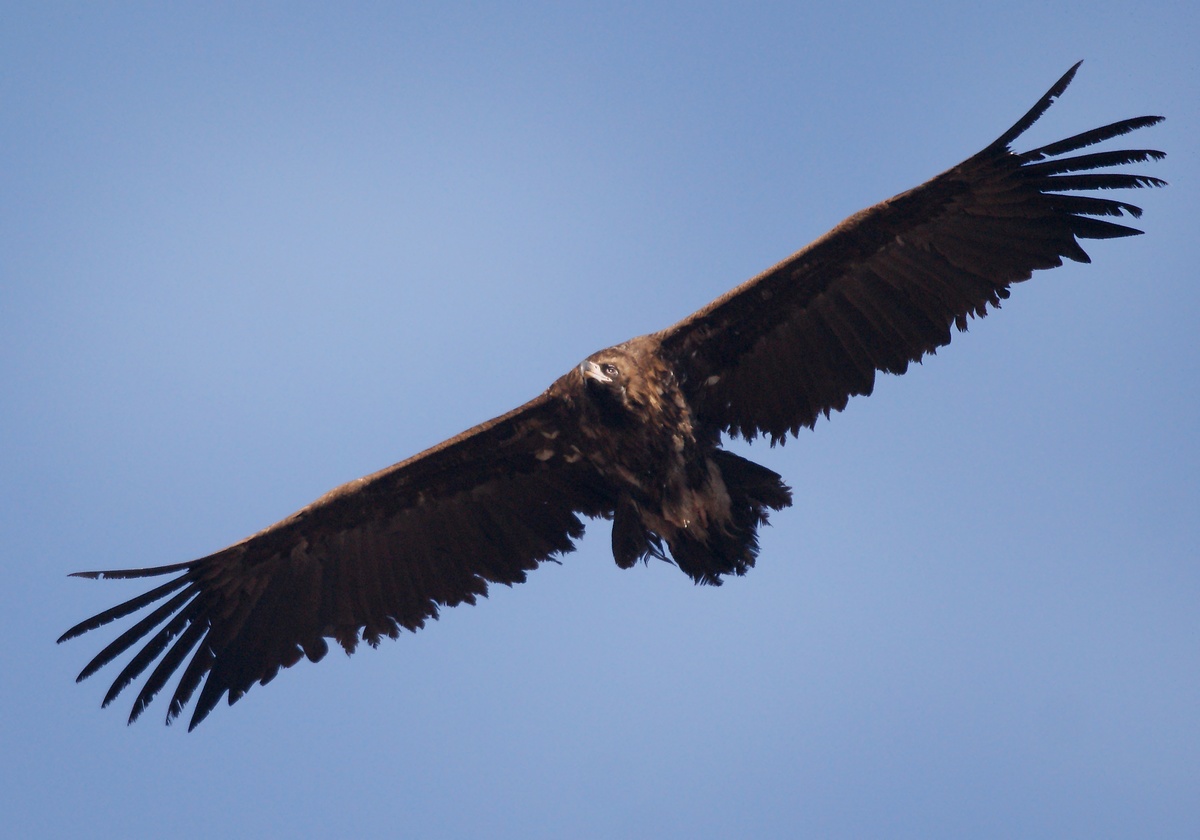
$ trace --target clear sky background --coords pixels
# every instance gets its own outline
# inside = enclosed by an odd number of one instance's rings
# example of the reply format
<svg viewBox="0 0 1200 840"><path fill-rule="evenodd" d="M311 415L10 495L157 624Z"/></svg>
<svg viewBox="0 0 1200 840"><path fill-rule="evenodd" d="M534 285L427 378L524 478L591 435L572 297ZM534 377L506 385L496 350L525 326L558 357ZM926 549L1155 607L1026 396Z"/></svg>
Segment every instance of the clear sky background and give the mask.
<svg viewBox="0 0 1200 840"><path fill-rule="evenodd" d="M1010 3L544 4L5 4L0 36L0 508L4 579L0 592L0 817L10 837L612 837L1195 838L1200 830L1200 250L1196 236L1200 24L1192 3ZM286 515L335 485L389 464L529 399L591 351L667 325L808 242L850 213L929 178L994 140L1077 59L1087 59L1073 86L1021 145L1026 148L1131 115L1165 113L1169 121L1130 140L1172 155L1145 170L1173 186L1135 195L1148 236L1087 245L1095 263L1041 274L941 353L781 449L755 444L750 455L786 476L797 500L766 529L758 569L718 589L697 587L665 563L622 572L612 563L606 523L594 523L576 554L394 643L290 669L198 728L164 727L161 698L135 727L124 725L132 696L99 710L114 667L78 686L72 680L114 628L56 647L59 633L135 588L66 578L71 570L173 563L211 552Z"/></svg>

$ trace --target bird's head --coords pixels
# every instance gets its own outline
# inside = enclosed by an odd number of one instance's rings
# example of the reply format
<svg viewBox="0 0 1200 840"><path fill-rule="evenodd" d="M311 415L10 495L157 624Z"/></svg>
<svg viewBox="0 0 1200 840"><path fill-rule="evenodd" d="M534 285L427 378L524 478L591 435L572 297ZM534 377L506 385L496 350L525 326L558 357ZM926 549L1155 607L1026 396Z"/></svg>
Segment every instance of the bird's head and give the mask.
<svg viewBox="0 0 1200 840"><path fill-rule="evenodd" d="M585 395L608 421L618 421L636 408L637 401L631 396L631 385L636 377L636 367L634 359L629 354L621 352L616 348L610 348L586 358L578 367L583 381Z"/></svg>
<svg viewBox="0 0 1200 840"><path fill-rule="evenodd" d="M595 353L583 360L572 374L575 389L585 404L599 413L603 422L610 426L630 424L644 425L662 413L665 394L675 391L674 374L658 356L659 342L656 336L642 336Z"/></svg>

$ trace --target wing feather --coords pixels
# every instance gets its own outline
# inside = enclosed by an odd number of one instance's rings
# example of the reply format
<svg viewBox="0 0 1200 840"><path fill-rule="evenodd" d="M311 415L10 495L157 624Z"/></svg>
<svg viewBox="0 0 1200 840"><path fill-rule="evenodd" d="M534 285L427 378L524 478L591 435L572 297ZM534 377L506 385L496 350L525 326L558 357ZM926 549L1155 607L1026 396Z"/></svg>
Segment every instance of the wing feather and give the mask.
<svg viewBox="0 0 1200 840"><path fill-rule="evenodd" d="M158 663L136 698L128 719L130 724L136 721L186 657L197 644L207 629L203 623L194 622L182 627L174 643ZM184 623L177 619L171 624L173 628ZM109 697L110 702L116 695Z"/></svg>
<svg viewBox="0 0 1200 840"><path fill-rule="evenodd" d="M190 579L185 575L172 580L138 596L77 624L59 637L59 643L73 638L137 611L148 605L157 601L174 591L187 585ZM77 573L71 576L94 578L103 577L117 578L119 574L89 573ZM187 568L186 564L163 568L162 574L167 574Z"/></svg>
<svg viewBox="0 0 1200 840"><path fill-rule="evenodd" d="M1092 145L1127 134L1138 129L1152 126L1164 120L1162 116L1143 116L1115 122L1098 128L1092 129L1019 155L1022 161L1031 161L1064 154ZM1163 153L1145 149L1146 154L1156 159L1166 157ZM1000 148L1005 148L1012 139L1008 139Z"/></svg>
<svg viewBox="0 0 1200 840"><path fill-rule="evenodd" d="M1163 180L1141 174L1094 170L1163 159L1163 152L1147 149L1100 151L1065 158L1061 156L1157 123L1162 117L1150 116L1118 121L1018 155L1008 148L1065 90L1079 66L1074 66L1017 123L983 151L923 185L856 214L801 251L740 286L658 336L700 418L719 429L747 439L766 434L775 443L847 404L849 397L872 392L875 371L898 373L951 340L951 324L965 330L968 317L981 317L1007 297L1011 285L1029 278L1033 271L1060 266L1064 260L1091 261L1077 240L1132 236L1140 230L1096 217L1140 217L1141 209L1124 201L1069 193L1163 186Z"/></svg>
<svg viewBox="0 0 1200 840"><path fill-rule="evenodd" d="M195 590L184 590L159 607L119 636L92 659L77 677L77 681L82 681L122 654L142 639L145 635L179 611L185 603L195 595ZM147 662L128 675L123 672L118 682L124 677L135 678ZM161 646L157 651L161 653Z"/></svg>

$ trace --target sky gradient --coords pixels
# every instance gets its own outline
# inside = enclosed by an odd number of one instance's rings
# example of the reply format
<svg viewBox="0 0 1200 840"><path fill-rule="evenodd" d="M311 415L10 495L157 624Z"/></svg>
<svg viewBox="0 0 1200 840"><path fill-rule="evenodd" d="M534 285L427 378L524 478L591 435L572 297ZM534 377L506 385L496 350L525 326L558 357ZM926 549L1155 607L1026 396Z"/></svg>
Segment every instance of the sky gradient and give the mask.
<svg viewBox="0 0 1200 840"><path fill-rule="evenodd" d="M13 837L389 836L527 838L916 837L1195 837L1200 820L1200 292L1197 14L1189 4L966 4L626 4L604 11L568 4L196 4L9 4L0 36L0 528L3 538L0 812ZM337 484L388 465L531 398L591 351L670 324L818 236L850 213L921 182L990 143L1081 57L1075 84L1018 146L1023 149L1141 113L1169 117L1125 144L1166 150L1166 162L1136 167L1172 184L1125 197L1146 208L1142 238L1085 244L1094 262L1041 273L942 352L784 446L748 448L794 487L795 506L771 517L756 570L719 588L698 587L665 563L621 572L611 560L607 523L593 522L576 553L382 648L300 665L211 715L196 732L165 726L162 696L133 728L124 726L133 694L98 708L116 667L75 686L74 675L114 633L112 627L55 647L64 629L141 588L66 578L79 569L160 565L210 553L294 511Z"/></svg>

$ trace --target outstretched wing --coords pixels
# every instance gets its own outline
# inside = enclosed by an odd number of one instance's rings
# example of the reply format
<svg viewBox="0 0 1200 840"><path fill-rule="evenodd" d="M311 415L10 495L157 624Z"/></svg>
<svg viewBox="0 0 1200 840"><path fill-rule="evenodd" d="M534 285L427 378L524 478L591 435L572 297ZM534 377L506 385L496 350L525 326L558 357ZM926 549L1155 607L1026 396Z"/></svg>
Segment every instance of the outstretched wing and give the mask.
<svg viewBox="0 0 1200 840"><path fill-rule="evenodd" d="M876 371L904 373L908 364L950 342L952 324L965 331L968 315L981 317L1007 295L1009 285L1029 278L1034 270L1061 266L1063 258L1090 262L1077 240L1131 236L1142 231L1097 217L1141 216L1140 208L1118 200L1065 193L1164 185L1161 180L1143 175L1092 172L1107 167L1164 158L1155 150L1112 151L1061 157L1162 120L1153 115L1120 121L1022 154L1013 153L1008 146L1040 117L1068 85L1079 67L1077 63L1009 130L980 153L918 187L851 216L822 238L660 334L664 355L673 360L694 409L707 424L750 439L764 433L775 442L847 404L849 397L872 392Z"/></svg>
<svg viewBox="0 0 1200 840"><path fill-rule="evenodd" d="M138 578L175 574L167 583L76 625L60 638L61 642L141 610L150 612L102 650L79 674L81 681L131 648L141 646L113 682L104 706L158 661L136 697L129 721L135 720L176 671L183 670L169 706L167 722L179 715L203 680L189 728L194 728L227 692L230 705L256 682L264 684L305 655L314 662L325 656L329 636L352 653L360 638L376 646L383 636L396 637L401 627L416 631L441 608L487 595L488 583L518 584L542 560L570 551L584 530L580 517L610 513L613 504L593 473L545 456L548 440L562 442L561 401L549 394L378 473L343 485L290 517L222 551L191 562L153 568L77 573L87 578Z"/></svg>

